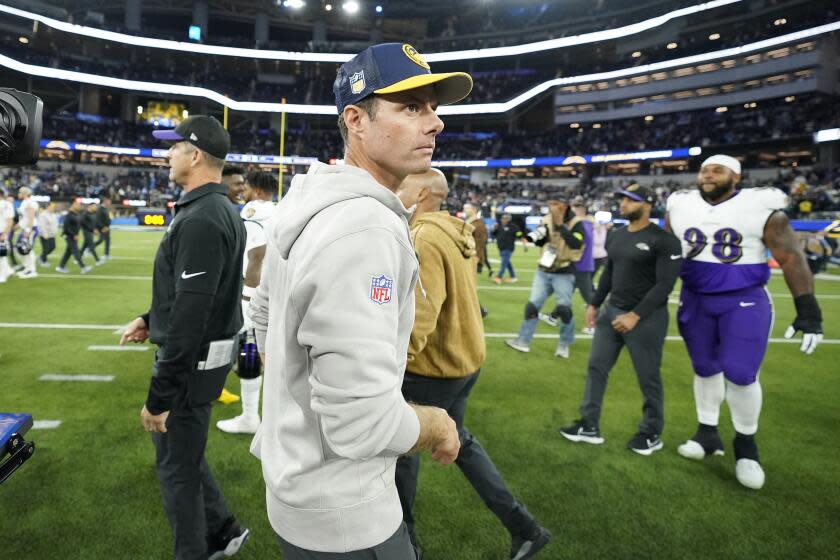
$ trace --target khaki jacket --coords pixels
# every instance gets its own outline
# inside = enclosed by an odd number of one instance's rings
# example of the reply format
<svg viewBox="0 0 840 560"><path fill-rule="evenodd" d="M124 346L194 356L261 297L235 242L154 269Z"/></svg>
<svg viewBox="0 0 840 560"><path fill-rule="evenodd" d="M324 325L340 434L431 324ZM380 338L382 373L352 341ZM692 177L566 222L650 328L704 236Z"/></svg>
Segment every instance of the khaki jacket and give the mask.
<svg viewBox="0 0 840 560"><path fill-rule="evenodd" d="M476 288L475 271L475 241L473 237L473 226L451 216L444 211L421 215L411 227L411 237L420 262L420 281L415 289L416 313L414 326L410 337L406 370L411 373L428 377L464 377L477 371L484 361L486 352L483 325Z"/></svg>
<svg viewBox="0 0 840 560"><path fill-rule="evenodd" d="M580 260L585 249L585 245L577 249L573 249L569 247L560 232L555 227L550 213L543 218L543 224L547 226L549 234L549 240L541 249L541 255L547 251L552 250L556 252L556 257L553 263L550 267L545 267L540 265L542 269L548 272L556 272L568 268L571 264ZM573 228L584 219L576 216L565 224L570 231Z"/></svg>

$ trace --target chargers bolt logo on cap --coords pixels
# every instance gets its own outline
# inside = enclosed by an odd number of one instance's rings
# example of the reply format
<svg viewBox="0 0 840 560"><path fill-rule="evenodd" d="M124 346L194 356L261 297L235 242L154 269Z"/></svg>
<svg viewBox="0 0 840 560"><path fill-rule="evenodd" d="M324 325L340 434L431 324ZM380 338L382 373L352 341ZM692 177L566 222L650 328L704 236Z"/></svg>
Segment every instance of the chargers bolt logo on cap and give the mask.
<svg viewBox="0 0 840 560"><path fill-rule="evenodd" d="M403 44L402 49L404 53L411 61L427 70L430 70L430 66L426 63L418 51L412 46L408 44Z"/></svg>

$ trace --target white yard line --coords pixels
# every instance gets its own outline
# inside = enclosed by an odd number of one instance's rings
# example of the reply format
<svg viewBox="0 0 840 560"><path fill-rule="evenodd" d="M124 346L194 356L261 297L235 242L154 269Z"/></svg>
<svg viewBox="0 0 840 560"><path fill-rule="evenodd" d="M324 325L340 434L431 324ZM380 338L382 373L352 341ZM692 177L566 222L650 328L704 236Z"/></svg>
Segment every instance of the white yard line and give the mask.
<svg viewBox="0 0 840 560"><path fill-rule="evenodd" d="M120 325L84 324L45 323L7 323L0 323L0 328L42 329L59 329L82 330L110 330L117 334L121 334L126 326Z"/></svg>
<svg viewBox="0 0 840 560"><path fill-rule="evenodd" d="M39 381L61 381L84 382L109 382L113 381L114 375L73 374L45 374L38 377Z"/></svg>
<svg viewBox="0 0 840 560"><path fill-rule="evenodd" d="M123 351L144 352L149 350L151 346L146 346L134 345L130 346L108 345L92 345L87 347L89 351Z"/></svg>
<svg viewBox="0 0 840 560"><path fill-rule="evenodd" d="M86 274L85 275L73 273L69 273L67 274L39 274L39 277L55 279L72 279L95 280L114 280L137 281L152 281L152 276L138 276L108 275Z"/></svg>
<svg viewBox="0 0 840 560"><path fill-rule="evenodd" d="M801 340L796 337L792 339L778 338L770 338L769 342L773 343L794 344L800 344ZM485 333L485 337L490 338L516 338L519 333ZM534 334L534 338L543 339L554 339L559 338L557 334L541 334ZM840 343L840 339L823 339L820 344L836 345ZM574 338L589 340L593 338L593 335L580 334L576 334ZM666 340L671 342L684 340L679 336L666 336Z"/></svg>
<svg viewBox="0 0 840 560"><path fill-rule="evenodd" d="M42 430L53 429L57 428L61 425L62 421L60 420L34 420L32 428L34 430Z"/></svg>

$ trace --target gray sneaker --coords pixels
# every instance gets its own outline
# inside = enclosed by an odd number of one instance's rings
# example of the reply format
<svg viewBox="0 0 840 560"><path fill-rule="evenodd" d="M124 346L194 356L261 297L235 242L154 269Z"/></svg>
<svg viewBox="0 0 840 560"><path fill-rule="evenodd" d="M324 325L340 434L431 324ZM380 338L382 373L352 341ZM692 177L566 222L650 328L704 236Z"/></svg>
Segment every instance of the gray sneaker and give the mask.
<svg viewBox="0 0 840 560"><path fill-rule="evenodd" d="M527 353L530 351L529 345L523 341L517 338L505 340L505 344L510 347L520 352Z"/></svg>
<svg viewBox="0 0 840 560"><path fill-rule="evenodd" d="M570 355L570 350L568 344L559 343L556 348L554 355L556 357L560 357L566 359L568 359Z"/></svg>
<svg viewBox="0 0 840 560"><path fill-rule="evenodd" d="M555 328L558 324L557 319L553 317L549 314L543 313L539 313L538 318L545 323Z"/></svg>
<svg viewBox="0 0 840 560"><path fill-rule="evenodd" d="M90 272L91 272L92 268L89 266L83 266L85 267L81 268L81 274L86 274Z"/></svg>

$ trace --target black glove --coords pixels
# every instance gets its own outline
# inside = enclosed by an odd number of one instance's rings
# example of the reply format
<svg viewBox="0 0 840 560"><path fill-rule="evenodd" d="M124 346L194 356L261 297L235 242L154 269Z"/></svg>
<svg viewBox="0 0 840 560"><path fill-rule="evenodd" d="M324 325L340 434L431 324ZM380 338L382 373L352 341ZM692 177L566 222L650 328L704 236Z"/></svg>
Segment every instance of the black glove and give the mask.
<svg viewBox="0 0 840 560"><path fill-rule="evenodd" d="M794 302L797 314L791 326L789 326L784 335L786 339L790 339L799 331L803 331L803 336L800 351L809 354L813 353L818 344L823 339L822 320L821 310L815 297L813 294L804 294L794 298Z"/></svg>

